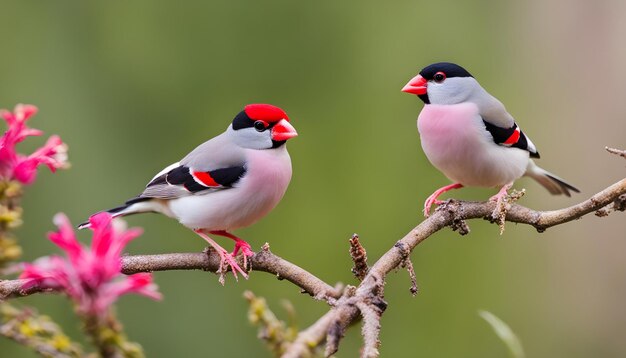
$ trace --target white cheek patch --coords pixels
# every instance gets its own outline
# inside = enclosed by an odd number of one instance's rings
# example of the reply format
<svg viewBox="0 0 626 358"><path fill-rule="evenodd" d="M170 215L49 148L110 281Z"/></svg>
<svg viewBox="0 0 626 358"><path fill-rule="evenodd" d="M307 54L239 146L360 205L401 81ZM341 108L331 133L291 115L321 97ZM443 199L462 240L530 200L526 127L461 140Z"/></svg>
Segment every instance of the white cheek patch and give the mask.
<svg viewBox="0 0 626 358"><path fill-rule="evenodd" d="M232 128L229 128L234 141L237 145L244 148L255 149L266 149L271 148L273 144L271 138L271 130L267 129L264 131L260 132L253 128L243 128L236 130L232 130Z"/></svg>
<svg viewBox="0 0 626 358"><path fill-rule="evenodd" d="M471 77L450 77L441 83L430 82L428 86L428 96L431 104L442 104L446 105L462 103L468 99L474 92L476 86L479 86L476 80Z"/></svg>

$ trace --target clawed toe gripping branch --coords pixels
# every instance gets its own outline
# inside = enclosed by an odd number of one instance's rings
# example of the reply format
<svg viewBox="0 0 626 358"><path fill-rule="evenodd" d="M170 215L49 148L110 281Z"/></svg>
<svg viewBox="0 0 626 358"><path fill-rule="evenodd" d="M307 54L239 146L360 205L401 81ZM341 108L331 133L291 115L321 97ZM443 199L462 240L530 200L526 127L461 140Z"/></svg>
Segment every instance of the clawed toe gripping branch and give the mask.
<svg viewBox="0 0 626 358"><path fill-rule="evenodd" d="M476 202L449 200L397 242L372 265L368 265L366 252L355 234L350 241L350 254L354 263L353 273L360 282L356 286L334 287L302 268L272 253L267 244L258 252L248 258L249 270L269 273L294 284L317 300L325 301L329 306L329 311L307 328L296 333L280 335L280 342L274 344L277 348L275 352L283 357L303 357L312 356L320 351L325 343L324 353L327 357L337 352L344 333L353 324L362 320L362 332L363 342L362 357L377 357L379 348L380 318L388 306L384 298L384 288L387 274L400 267L408 269L411 285L410 293L417 294L417 285L410 254L419 244L440 230L449 227L463 234L469 233L468 220L484 218L494 222L493 215L497 208L495 201ZM626 177L582 202L566 208L549 211L536 211L514 203L520 194L512 193L506 198L503 211L498 209L495 222L502 227L505 221L531 225L541 232L551 227L578 219L592 212L599 216L606 216L613 212L626 211ZM211 250L207 253L177 253L154 255L135 255L122 257L122 273L129 274L170 270L190 270L197 269L216 272L220 269L221 257ZM0 280L0 301L41 292L52 292L35 285L24 289L21 280ZM254 297L250 292L246 297L252 302Z"/></svg>

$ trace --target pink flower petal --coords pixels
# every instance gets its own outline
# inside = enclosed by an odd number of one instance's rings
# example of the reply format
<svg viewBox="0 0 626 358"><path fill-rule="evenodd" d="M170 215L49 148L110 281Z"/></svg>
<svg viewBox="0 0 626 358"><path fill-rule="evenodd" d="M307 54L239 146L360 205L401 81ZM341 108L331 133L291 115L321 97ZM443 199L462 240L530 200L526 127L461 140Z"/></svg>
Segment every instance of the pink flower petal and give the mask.
<svg viewBox="0 0 626 358"><path fill-rule="evenodd" d="M46 257L29 264L24 264L24 270L20 277L26 280L23 287L27 288L37 284L47 288L62 289L74 301L81 312L104 316L108 311L109 306L113 304L119 296L129 293L135 293L159 300L161 296L152 280L152 275L148 273L141 273L129 276L121 275L121 261L120 256L123 249L129 241L141 234L141 229L127 229L113 228L111 215L107 213L93 215L90 219L93 236L91 248L87 248L78 242L70 222L64 214L57 214L53 220L58 227L58 231L49 234L49 239L67 253L67 259L56 256Z"/></svg>
<svg viewBox="0 0 626 358"><path fill-rule="evenodd" d="M48 234L48 238L60 248L64 250L74 265L79 265L82 257L84 257L84 250L81 244L77 240L72 225L66 215L60 213L55 215L53 221L58 228L58 232L52 232Z"/></svg>
<svg viewBox="0 0 626 358"><path fill-rule="evenodd" d="M109 283L102 287L101 291L94 304L94 312L105 312L117 299L119 297L125 294L133 293L145 296L155 300L159 300L162 299L162 295L157 291L157 287L152 281L152 274L148 273L138 273L117 280Z"/></svg>
<svg viewBox="0 0 626 358"><path fill-rule="evenodd" d="M19 181L24 184L31 184L35 180L37 172L36 170L39 163L37 161L27 158L25 160L19 161L15 166L13 172L13 177Z"/></svg>
<svg viewBox="0 0 626 358"><path fill-rule="evenodd" d="M28 156L21 155L16 152L15 146L29 136L43 135L42 131L28 127L25 122L37 112L37 107L30 105L18 104L12 112L5 110L0 110L0 116L5 119L8 125L7 131L0 138L0 179L9 180L15 179L24 184L30 184L36 179L37 171L37 167L42 164L48 166L52 172L59 168L65 168L68 166L67 157L67 145L57 136L51 136L48 140L45 145L40 148L32 154Z"/></svg>

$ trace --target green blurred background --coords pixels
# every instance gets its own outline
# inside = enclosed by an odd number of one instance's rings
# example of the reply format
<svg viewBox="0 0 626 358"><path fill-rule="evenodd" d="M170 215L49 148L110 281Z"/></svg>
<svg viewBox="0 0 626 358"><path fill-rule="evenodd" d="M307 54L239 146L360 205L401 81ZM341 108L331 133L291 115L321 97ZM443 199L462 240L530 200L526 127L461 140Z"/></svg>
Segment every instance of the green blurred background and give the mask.
<svg viewBox="0 0 626 358"><path fill-rule="evenodd" d="M45 238L55 212L66 212L76 224L96 210L114 206L139 192L156 171L177 160L200 143L224 130L234 115L247 103L268 102L285 108L301 136L288 143L295 171L289 190L276 211L254 226L237 232L256 248L269 241L273 251L330 282L353 283L347 240L353 232L359 233L371 259L378 257L421 220L422 200L448 180L428 163L420 148L415 122L421 101L399 90L423 66L442 59L462 64L492 93L501 99L542 152L540 164L581 188L583 193L570 199L551 197L542 187L524 178L515 187L529 190L521 204L548 210L573 204L623 177L625 162L604 152L604 146L626 147L626 3L614 1L364 1L145 1L1 1L0 107L9 108L20 102L36 104L41 109L30 125L61 136L70 145L71 170L52 175L44 172L26 194L24 226L19 232L28 260L57 251ZM504 357L508 352L476 311L488 309L506 321L520 336L529 357L626 357L626 250L624 214L601 219L592 216L539 234L530 227L510 224L502 237L495 226L479 221L470 222L471 235L464 237L445 229L421 245L412 255L421 292L416 298L410 297L408 276L403 270L390 275L385 291L389 306L382 320L382 357ZM137 297L123 297L117 308L131 339L141 343L149 357L262 357L270 355L247 320L242 291L249 289L266 298L279 313L281 299L295 304L300 325L305 328L328 309L325 304L301 295L295 286L261 273L253 273L250 280L219 285L215 276L202 272L165 272L154 275L165 297L161 303ZM143 227L146 233L128 247L129 254L200 251L204 242L174 221L153 214L128 218L129 225ZM75 337L80 337L79 326L65 297L42 295L22 300L57 319ZM357 326L349 332L337 356L356 357L361 343ZM0 339L0 357L33 357L32 353L5 339ZM460 199L487 199L494 190L468 188L451 194ZM35 139L22 147L25 151L44 141Z"/></svg>

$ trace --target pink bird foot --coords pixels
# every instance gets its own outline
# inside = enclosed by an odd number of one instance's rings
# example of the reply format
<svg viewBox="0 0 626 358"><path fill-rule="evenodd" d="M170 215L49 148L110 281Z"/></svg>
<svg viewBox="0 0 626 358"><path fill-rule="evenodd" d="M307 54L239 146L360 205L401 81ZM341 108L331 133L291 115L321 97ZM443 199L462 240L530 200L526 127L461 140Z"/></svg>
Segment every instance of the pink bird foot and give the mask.
<svg viewBox="0 0 626 358"><path fill-rule="evenodd" d="M247 270L248 265L247 264L247 258L255 255L251 248L250 244L236 236L223 230L217 231L210 231L211 234L223 236L231 239L235 241L235 246L233 251L231 255L236 258L240 250L243 254L243 260L244 266Z"/></svg>
<svg viewBox="0 0 626 358"><path fill-rule="evenodd" d="M509 183L509 184L504 185L497 194L491 197L490 197L489 201L495 201L497 204L497 206L501 205L508 194L508 190L511 188L512 184L513 183Z"/></svg>
<svg viewBox="0 0 626 358"><path fill-rule="evenodd" d="M492 219L499 225L500 229L500 235L502 235L504 231L505 225L504 227L507 210L506 205L506 201L508 194L508 190L512 187L512 182L503 186L498 193L490 198L489 201L495 201L496 205L491 215Z"/></svg>
<svg viewBox="0 0 626 358"><path fill-rule="evenodd" d="M459 183L455 183L443 187L437 190L426 199L424 206L423 212L425 217L429 217L430 213L430 209L432 205L440 205L444 202L439 200L438 201L438 197L444 193L451 190L461 188L464 186Z"/></svg>
<svg viewBox="0 0 626 358"><path fill-rule="evenodd" d="M194 231L213 247L220 257L220 264L218 272L220 275L219 282L224 286L224 273L227 269L227 264L231 267L234 277L238 282L238 272L246 279L248 279L248 275L238 264L234 256L232 255L218 244L201 230L196 230Z"/></svg>

